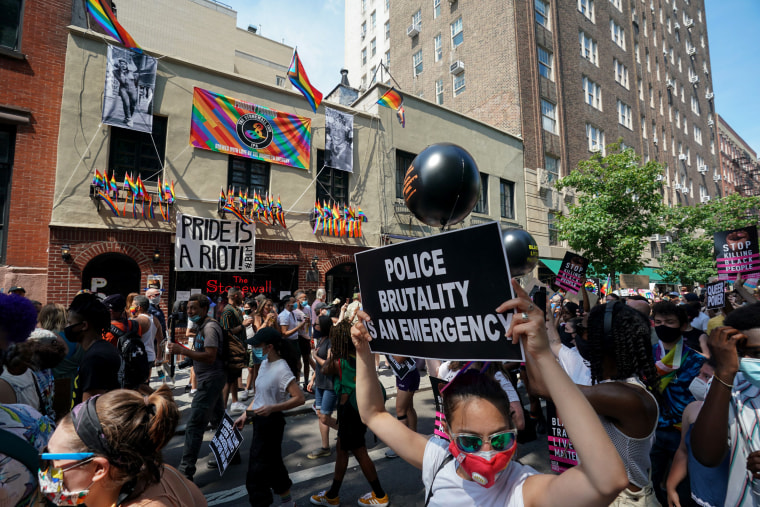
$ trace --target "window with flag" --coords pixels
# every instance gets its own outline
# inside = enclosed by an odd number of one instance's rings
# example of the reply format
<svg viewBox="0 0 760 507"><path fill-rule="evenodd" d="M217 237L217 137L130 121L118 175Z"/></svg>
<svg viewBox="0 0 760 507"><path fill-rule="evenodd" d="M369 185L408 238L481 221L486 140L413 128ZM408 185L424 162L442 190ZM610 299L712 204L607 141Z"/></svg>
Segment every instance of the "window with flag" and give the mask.
<svg viewBox="0 0 760 507"><path fill-rule="evenodd" d="M557 220L555 214L549 211L547 218L548 233L549 243L550 246L555 246L559 245L559 232L557 226Z"/></svg>
<svg viewBox="0 0 760 507"><path fill-rule="evenodd" d="M476 213L488 214L488 174L480 172L481 187L479 196L475 206L472 211Z"/></svg>
<svg viewBox="0 0 760 507"><path fill-rule="evenodd" d="M19 52L21 39L23 14L24 0L3 0L0 4L4 12L0 17L0 47Z"/></svg>
<svg viewBox="0 0 760 507"><path fill-rule="evenodd" d="M455 22L451 24L451 28L452 48L455 48L462 44L463 40L463 30L462 19L460 16Z"/></svg>
<svg viewBox="0 0 760 507"><path fill-rule="evenodd" d="M316 199L321 202L334 203L344 206L348 206L349 200L349 177L351 173L344 171L324 166L324 150L317 150L317 164L318 174L316 182Z"/></svg>
<svg viewBox="0 0 760 507"><path fill-rule="evenodd" d="M556 105L543 99L541 101L541 107L542 123L543 129L553 134L557 134L556 113Z"/></svg>
<svg viewBox="0 0 760 507"><path fill-rule="evenodd" d="M538 45L537 49L539 65L539 71L540 75L549 80L554 80L553 73L553 53L539 46Z"/></svg>
<svg viewBox="0 0 760 507"><path fill-rule="evenodd" d="M108 174L109 179L113 174L117 182L123 182L125 174L130 173L135 179L139 176L144 181L155 181L157 176L161 173L165 156L167 117L153 116L153 134L112 126L110 128L110 140Z"/></svg>
<svg viewBox="0 0 760 507"><path fill-rule="evenodd" d="M233 156L229 156L228 181L228 185L244 192L247 190L249 196L257 193L261 196L265 195L269 193L270 174L270 164L262 161Z"/></svg>
<svg viewBox="0 0 760 507"><path fill-rule="evenodd" d="M421 49L415 53L414 53L413 57L413 61L414 77L422 73L423 69L422 51Z"/></svg>
<svg viewBox="0 0 760 507"><path fill-rule="evenodd" d="M465 72L461 72L461 73L453 77L453 92L454 96L457 96L465 91Z"/></svg>
<svg viewBox="0 0 760 507"><path fill-rule="evenodd" d="M404 199L403 191L404 181L406 173L416 156L416 154L410 153L400 150L396 150L396 179L395 183L396 191L396 199Z"/></svg>
<svg viewBox="0 0 760 507"><path fill-rule="evenodd" d="M441 79L436 80L436 103L439 105L443 105L444 101L443 88L444 85L442 77Z"/></svg>
<svg viewBox="0 0 760 507"><path fill-rule="evenodd" d="M541 25L545 27L546 29L550 29L549 16L549 3L545 0L534 0L535 16L536 22Z"/></svg>
<svg viewBox="0 0 760 507"><path fill-rule="evenodd" d="M508 219L515 219L514 210L514 182L502 179L500 179L500 217Z"/></svg>
<svg viewBox="0 0 760 507"><path fill-rule="evenodd" d="M442 38L441 34L439 34L434 37L434 50L435 58L434 58L436 62L441 60L442 58Z"/></svg>

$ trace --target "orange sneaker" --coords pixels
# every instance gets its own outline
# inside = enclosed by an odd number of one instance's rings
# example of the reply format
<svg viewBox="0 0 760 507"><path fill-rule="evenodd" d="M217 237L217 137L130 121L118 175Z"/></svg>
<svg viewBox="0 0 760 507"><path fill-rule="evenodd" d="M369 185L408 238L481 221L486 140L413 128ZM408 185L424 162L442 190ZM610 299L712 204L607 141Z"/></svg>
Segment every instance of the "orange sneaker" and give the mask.
<svg viewBox="0 0 760 507"><path fill-rule="evenodd" d="M376 505L382 505L386 506L390 504L389 499L387 492L385 496L378 498L373 491L362 496L357 502L359 506Z"/></svg>

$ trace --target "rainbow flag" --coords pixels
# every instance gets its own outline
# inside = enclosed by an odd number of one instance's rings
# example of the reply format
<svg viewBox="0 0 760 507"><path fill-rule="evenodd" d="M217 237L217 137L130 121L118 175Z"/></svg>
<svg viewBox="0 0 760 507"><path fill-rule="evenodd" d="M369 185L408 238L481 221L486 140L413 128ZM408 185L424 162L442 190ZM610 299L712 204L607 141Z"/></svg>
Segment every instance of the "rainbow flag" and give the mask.
<svg viewBox="0 0 760 507"><path fill-rule="evenodd" d="M611 287L610 276L608 275L607 279L600 289L601 294L603 295L607 295Z"/></svg>
<svg viewBox="0 0 760 507"><path fill-rule="evenodd" d="M104 188L106 187L105 183L105 179L103 175L100 173L98 169L95 169L95 174L92 181L92 185L93 185L99 188Z"/></svg>
<svg viewBox="0 0 760 507"><path fill-rule="evenodd" d="M377 102L380 105L396 110L400 108L403 102L403 98L399 92L394 89L396 88L392 88L386 92Z"/></svg>
<svg viewBox="0 0 760 507"><path fill-rule="evenodd" d="M228 204L222 208L223 211L232 213L239 220L245 224L249 224L252 222L248 218L241 214L239 210L233 206Z"/></svg>
<svg viewBox="0 0 760 507"><path fill-rule="evenodd" d="M399 122L402 126L402 128L405 128L405 109L402 104L397 110L396 113Z"/></svg>
<svg viewBox="0 0 760 507"><path fill-rule="evenodd" d="M117 206L113 201L109 195L101 190L98 190L97 193L98 197L102 199L113 213L116 217L121 216Z"/></svg>
<svg viewBox="0 0 760 507"><path fill-rule="evenodd" d="M142 50L129 33L121 26L106 0L86 0L86 7L87 11L96 23L104 30L106 34L112 37L128 48L142 54Z"/></svg>
<svg viewBox="0 0 760 507"><path fill-rule="evenodd" d="M288 76L291 82L304 96L315 113L322 100L324 95L311 84L298 56L297 50L294 50L292 61L288 72Z"/></svg>

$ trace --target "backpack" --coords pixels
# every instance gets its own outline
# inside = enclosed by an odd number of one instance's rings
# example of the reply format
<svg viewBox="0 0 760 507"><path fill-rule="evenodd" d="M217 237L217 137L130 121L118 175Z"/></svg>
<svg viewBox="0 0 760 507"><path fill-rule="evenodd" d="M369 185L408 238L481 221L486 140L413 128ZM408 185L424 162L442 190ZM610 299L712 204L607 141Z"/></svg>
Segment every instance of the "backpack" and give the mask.
<svg viewBox="0 0 760 507"><path fill-rule="evenodd" d="M248 367L248 353L246 345L236 336L230 332L225 331L223 330L224 341L223 343L221 357L226 369L242 369ZM240 321L238 325L243 324Z"/></svg>
<svg viewBox="0 0 760 507"><path fill-rule="evenodd" d="M139 324L133 321L127 321L127 330L122 330L113 324L111 324L110 331L117 340L117 347L122 359L123 376L121 382L123 388L130 389L136 389L147 382L150 376L150 367L145 346L138 334Z"/></svg>

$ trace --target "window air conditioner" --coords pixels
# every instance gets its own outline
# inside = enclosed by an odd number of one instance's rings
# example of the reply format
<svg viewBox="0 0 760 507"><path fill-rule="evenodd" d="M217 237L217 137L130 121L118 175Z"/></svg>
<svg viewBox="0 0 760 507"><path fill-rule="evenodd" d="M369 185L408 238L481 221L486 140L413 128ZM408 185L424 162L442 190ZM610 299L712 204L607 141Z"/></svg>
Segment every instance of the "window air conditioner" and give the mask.
<svg viewBox="0 0 760 507"><path fill-rule="evenodd" d="M682 161L686 161L687 160L687 156L685 154L681 153L680 155L679 153L678 159Z"/></svg>
<svg viewBox="0 0 760 507"><path fill-rule="evenodd" d="M721 175L716 173L713 177L714 182L722 181L721 180Z"/></svg>
<svg viewBox="0 0 760 507"><path fill-rule="evenodd" d="M712 100L714 98L714 94L715 93L707 91L709 92L706 92L705 96L707 100Z"/></svg>
<svg viewBox="0 0 760 507"><path fill-rule="evenodd" d="M668 89L672 89L675 88L675 80L667 79L667 83L666 85Z"/></svg>
<svg viewBox="0 0 760 507"><path fill-rule="evenodd" d="M655 182L656 181L664 181L664 176L662 175L658 175L657 174Z"/></svg>
<svg viewBox="0 0 760 507"><path fill-rule="evenodd" d="M703 197L702 195L700 199L702 203L706 203L710 201L710 199L711 199L709 195L704 195Z"/></svg>
<svg viewBox="0 0 760 507"><path fill-rule="evenodd" d="M675 183L674 188L675 191L680 191L681 189L682 188L680 183Z"/></svg>
<svg viewBox="0 0 760 507"><path fill-rule="evenodd" d="M689 79L690 83L695 84L697 84L699 80L699 76L695 75L693 75L689 77Z"/></svg>
<svg viewBox="0 0 760 507"><path fill-rule="evenodd" d="M408 37L412 37L417 36L420 32L420 26L417 24L411 24L407 29L407 35Z"/></svg>
<svg viewBox="0 0 760 507"><path fill-rule="evenodd" d="M593 153L597 153L601 151L601 147L597 145L593 146L592 146L589 151Z"/></svg>
<svg viewBox="0 0 760 507"><path fill-rule="evenodd" d="M456 61L450 65L450 73L454 75L456 75L460 74L465 71L464 70L464 63L461 61Z"/></svg>
<svg viewBox="0 0 760 507"><path fill-rule="evenodd" d="M650 241L653 242L660 242L662 237L660 234L654 234L654 235L650 237Z"/></svg>
<svg viewBox="0 0 760 507"><path fill-rule="evenodd" d="M669 235L663 235L660 242L663 243L671 243L672 241L672 237Z"/></svg>
<svg viewBox="0 0 760 507"><path fill-rule="evenodd" d="M655 136L653 136L653 140L652 141L654 145L657 145L658 143L658 138L655 134Z"/></svg>
<svg viewBox="0 0 760 507"><path fill-rule="evenodd" d="M688 19L684 21L684 26L688 28L692 28L694 25L694 20L692 19Z"/></svg>
<svg viewBox="0 0 760 507"><path fill-rule="evenodd" d="M696 47L690 47L688 48L687 49L687 54L690 56L694 56L696 53Z"/></svg>
<svg viewBox="0 0 760 507"><path fill-rule="evenodd" d="M706 165L702 165L698 167L698 172L699 172L704 175L705 174L708 172L708 168Z"/></svg>
<svg viewBox="0 0 760 507"><path fill-rule="evenodd" d="M676 31L680 30L681 26L679 22L676 21L674 24L674 28ZM675 6L674 8L674 12L676 10Z"/></svg>
<svg viewBox="0 0 760 507"><path fill-rule="evenodd" d="M708 127L713 127L714 125L714 121L713 119L709 119L707 122Z"/></svg>

